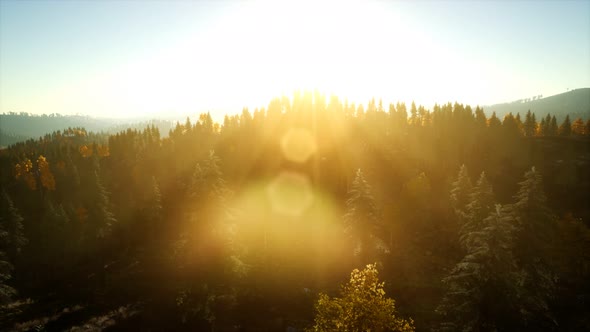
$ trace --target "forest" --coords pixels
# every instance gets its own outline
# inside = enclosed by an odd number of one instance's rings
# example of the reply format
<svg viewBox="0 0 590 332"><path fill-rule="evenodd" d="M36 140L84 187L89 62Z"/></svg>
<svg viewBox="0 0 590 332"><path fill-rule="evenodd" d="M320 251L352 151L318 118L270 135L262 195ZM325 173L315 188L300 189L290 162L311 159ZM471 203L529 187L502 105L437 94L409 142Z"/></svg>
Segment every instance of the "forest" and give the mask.
<svg viewBox="0 0 590 332"><path fill-rule="evenodd" d="M564 117L559 123L553 114L486 114L483 108L456 103L438 104L429 109L413 103L388 104L372 98L367 104L356 104L314 91L300 91L270 100L269 106L226 116L221 124L214 122L209 112L177 124L164 134L155 126L123 129L113 135L72 126L0 149L0 330L13 331L477 331L590 331L590 119Z"/></svg>

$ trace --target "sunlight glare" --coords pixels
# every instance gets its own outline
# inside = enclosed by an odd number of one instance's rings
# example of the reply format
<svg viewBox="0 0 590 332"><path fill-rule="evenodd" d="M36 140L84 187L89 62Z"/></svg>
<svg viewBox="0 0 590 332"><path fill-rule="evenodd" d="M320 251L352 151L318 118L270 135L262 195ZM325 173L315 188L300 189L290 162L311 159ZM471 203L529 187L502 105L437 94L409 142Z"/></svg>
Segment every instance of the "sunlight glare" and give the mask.
<svg viewBox="0 0 590 332"><path fill-rule="evenodd" d="M308 130L301 128L290 128L283 136L280 144L282 153L288 160L299 163L304 163L317 151L317 146L314 139Z"/></svg>
<svg viewBox="0 0 590 332"><path fill-rule="evenodd" d="M294 172L283 171L269 185L267 189L267 194L273 210L282 215L295 217L300 216L306 212L313 202L314 196L309 179L304 175Z"/></svg>

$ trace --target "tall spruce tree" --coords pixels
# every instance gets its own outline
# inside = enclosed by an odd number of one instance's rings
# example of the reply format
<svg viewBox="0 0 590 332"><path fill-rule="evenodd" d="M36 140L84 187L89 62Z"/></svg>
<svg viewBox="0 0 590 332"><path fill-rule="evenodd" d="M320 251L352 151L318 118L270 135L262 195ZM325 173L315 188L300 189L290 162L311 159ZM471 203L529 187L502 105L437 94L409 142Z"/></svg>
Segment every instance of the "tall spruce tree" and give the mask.
<svg viewBox="0 0 590 332"><path fill-rule="evenodd" d="M535 115L531 113L530 109L526 114L524 125L524 132L525 136L530 137L534 136L537 124L536 122Z"/></svg>
<svg viewBox="0 0 590 332"><path fill-rule="evenodd" d="M515 257L522 273L522 278L520 290L521 307L524 329L532 329L551 330L557 327L550 309L550 304L555 288L555 281L551 266L552 244L556 242L554 238L556 231L556 218L551 212L546 204L547 199L544 192L541 173L534 168L525 173L524 180L519 183L520 188L515 198L515 202L511 207L511 213L516 221Z"/></svg>
<svg viewBox="0 0 590 332"><path fill-rule="evenodd" d="M89 223L90 223L87 236L89 238L103 238L109 235L112 231L113 226L117 223L117 220L112 212L109 193L105 188L99 176L98 170L95 169L89 182L90 186L88 189L90 194L90 199L88 211L89 217Z"/></svg>
<svg viewBox="0 0 590 332"><path fill-rule="evenodd" d="M463 164L460 168L457 178L452 184L452 188L450 194L451 203L456 212L462 217L464 217L466 207L469 203L470 197L473 187L471 180L468 173L467 167Z"/></svg>
<svg viewBox="0 0 590 332"><path fill-rule="evenodd" d="M569 115L570 114L568 114L560 126L558 132L560 136L566 136L564 137L570 136L572 132L571 121Z"/></svg>
<svg viewBox="0 0 590 332"><path fill-rule="evenodd" d="M358 169L354 180L348 194L348 198L346 202L346 210L344 215L345 231L353 239L355 248L354 253L361 258L361 263L365 264L375 256L379 250L385 250L385 243L378 236L382 226L372 189L364 177L361 169Z"/></svg>
<svg viewBox="0 0 590 332"><path fill-rule="evenodd" d="M484 221L494 209L494 196L492 186L488 181L484 171L482 172L475 186L469 196L469 202L465 208L465 220L460 229L460 239L464 247L467 247L467 240L471 233L482 229L482 224Z"/></svg>
<svg viewBox="0 0 590 332"><path fill-rule="evenodd" d="M558 134L558 128L557 121L555 115L553 115L550 120L549 125L548 135L551 136L557 136Z"/></svg>
<svg viewBox="0 0 590 332"><path fill-rule="evenodd" d="M20 253L21 248L28 242L24 235L23 226L23 219L19 212L6 192L2 189L0 200L0 304L8 303L17 291L6 283L11 278L14 267L12 263Z"/></svg>
<svg viewBox="0 0 590 332"><path fill-rule="evenodd" d="M517 295L516 290L519 284L519 274L512 252L514 230L512 226L514 222L510 214L504 209L498 205L485 220L480 220L473 229L464 235L467 253L442 281L447 290L436 311L441 315L439 331L499 331L510 330L510 325L515 319L515 310L513 304Z"/></svg>
<svg viewBox="0 0 590 332"><path fill-rule="evenodd" d="M0 251L3 251L7 256L9 260L14 261L20 253L23 246L27 244L28 241L25 236L24 233L23 219L18 210L14 205L11 199L6 192L2 189L0 200L0 224L3 230L3 236L4 238L0 246Z"/></svg>

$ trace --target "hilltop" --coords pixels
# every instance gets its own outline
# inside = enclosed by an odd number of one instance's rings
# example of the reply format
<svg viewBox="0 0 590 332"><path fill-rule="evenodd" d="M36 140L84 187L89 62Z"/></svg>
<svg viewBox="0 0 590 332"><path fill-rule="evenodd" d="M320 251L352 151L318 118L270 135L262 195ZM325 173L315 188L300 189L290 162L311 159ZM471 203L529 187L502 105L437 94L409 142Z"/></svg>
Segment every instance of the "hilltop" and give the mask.
<svg viewBox="0 0 590 332"><path fill-rule="evenodd" d="M94 132L115 133L129 128L134 129L142 129L149 125L155 125L165 136L172 127L172 121L158 120L132 119L122 119L100 118L78 115L69 115L51 114L35 115L23 112L19 113L11 112L9 113L0 114L0 147L5 147L18 142L33 138L36 139L47 134L52 132L69 128L84 128L90 132Z"/></svg>
<svg viewBox="0 0 590 332"><path fill-rule="evenodd" d="M563 93L543 98L539 98L535 97L527 99L522 99L507 103L496 104L489 106L484 106L485 113L489 116L494 112L500 118L509 113L524 115L529 110L538 116L544 116L549 113L556 116L558 123L561 123L568 113L572 121L577 118L588 119L590 116L590 88L580 88Z"/></svg>

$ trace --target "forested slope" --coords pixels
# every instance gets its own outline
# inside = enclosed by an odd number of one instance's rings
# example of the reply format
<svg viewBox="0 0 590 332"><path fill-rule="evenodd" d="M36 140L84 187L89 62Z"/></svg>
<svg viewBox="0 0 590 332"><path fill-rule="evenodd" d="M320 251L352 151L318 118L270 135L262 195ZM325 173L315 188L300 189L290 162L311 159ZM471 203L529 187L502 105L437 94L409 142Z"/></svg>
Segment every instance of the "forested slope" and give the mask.
<svg viewBox="0 0 590 332"><path fill-rule="evenodd" d="M490 114L495 111L498 116L503 116L509 113L519 113L523 114L530 110L538 115L541 115L550 113L556 116L558 121L563 121L568 114L572 119L580 117L587 119L590 115L590 88L581 88L551 96L537 96L530 98L522 99L509 103L496 104L485 107L486 111Z"/></svg>
<svg viewBox="0 0 590 332"><path fill-rule="evenodd" d="M0 326L9 330L63 330L84 325L123 330L151 330L282 331L313 326L319 327L330 310L315 302L321 292L333 296L352 270L375 262L385 283L382 290L395 299L396 314L413 319L416 330L578 331L590 328L588 307L590 267L590 206L590 131L588 119L566 119L558 124L553 115L533 113L487 117L484 110L460 104L437 105L432 109L399 103L385 106L374 100L365 105L348 104L336 98L308 92L272 100L267 108L225 117L223 124L214 123L209 113L176 125L166 137L154 126L125 130L113 135L91 133L82 128L69 129L10 146L0 152L2 207L0 291L6 304L1 310ZM373 264L365 272L353 272L348 288L357 285L356 276L375 276ZM341 302L320 296L324 306Z"/></svg>

